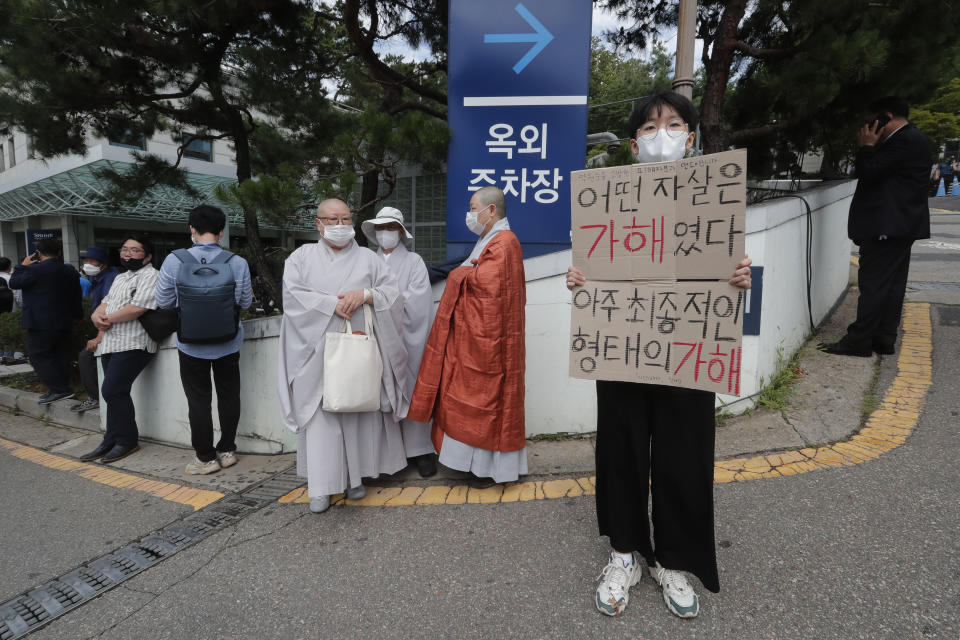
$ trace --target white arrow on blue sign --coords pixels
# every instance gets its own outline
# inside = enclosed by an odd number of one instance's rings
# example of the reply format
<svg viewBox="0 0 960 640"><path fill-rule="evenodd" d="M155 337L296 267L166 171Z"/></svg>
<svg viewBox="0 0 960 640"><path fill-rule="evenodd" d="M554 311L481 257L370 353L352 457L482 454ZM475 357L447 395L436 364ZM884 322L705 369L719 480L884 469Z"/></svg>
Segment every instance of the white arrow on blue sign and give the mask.
<svg viewBox="0 0 960 640"><path fill-rule="evenodd" d="M472 191L493 184L504 190L511 229L517 234L527 257L569 248L569 173L584 168L592 11L591 0L483 0L450 0L448 119L453 135L449 150L447 174L447 259L467 256L477 238L465 227L464 218Z"/></svg>

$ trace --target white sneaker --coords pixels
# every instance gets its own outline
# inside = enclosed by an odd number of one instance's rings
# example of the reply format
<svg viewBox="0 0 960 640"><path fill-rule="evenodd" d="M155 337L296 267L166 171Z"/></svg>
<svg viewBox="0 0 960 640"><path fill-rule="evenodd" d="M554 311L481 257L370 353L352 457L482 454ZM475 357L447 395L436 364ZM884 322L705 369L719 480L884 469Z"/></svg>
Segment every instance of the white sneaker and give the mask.
<svg viewBox="0 0 960 640"><path fill-rule="evenodd" d="M319 514L324 512L329 509L331 501L329 496L322 496L320 497L315 497L310 499L310 504L309 508L311 512Z"/></svg>
<svg viewBox="0 0 960 640"><path fill-rule="evenodd" d="M189 475L205 475L217 472L221 470L221 465L216 459L208 462L200 461L197 457L194 461L187 464L185 472Z"/></svg>
<svg viewBox="0 0 960 640"><path fill-rule="evenodd" d="M635 555L631 565L625 567L621 559L611 552L610 560L597 579L601 581L596 591L596 607L602 613L609 616L618 616L622 614L629 602L629 588L639 582L642 577L642 568Z"/></svg>
<svg viewBox="0 0 960 640"><path fill-rule="evenodd" d="M218 452L217 459L221 467L225 469L232 466L236 464L238 460L238 457L235 451L231 451L227 452Z"/></svg>
<svg viewBox="0 0 960 640"><path fill-rule="evenodd" d="M651 577L660 585L665 603L669 611L680 618L691 618L697 616L699 611L698 597L684 574L679 571L666 569L658 564L649 568Z"/></svg>
<svg viewBox="0 0 960 640"><path fill-rule="evenodd" d="M360 486L348 488L346 492L346 498L350 500L359 500L365 497L366 493L365 487L361 484Z"/></svg>

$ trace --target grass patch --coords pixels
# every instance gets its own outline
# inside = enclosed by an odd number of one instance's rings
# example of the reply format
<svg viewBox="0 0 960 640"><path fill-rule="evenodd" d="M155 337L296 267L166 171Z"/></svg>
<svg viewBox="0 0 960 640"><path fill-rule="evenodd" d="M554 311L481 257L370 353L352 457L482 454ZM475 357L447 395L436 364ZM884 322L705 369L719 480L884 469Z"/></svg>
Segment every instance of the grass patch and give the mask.
<svg viewBox="0 0 960 640"><path fill-rule="evenodd" d="M877 392L878 385L881 372L879 364L875 364L873 375L862 399L860 408L861 416L861 424L865 424L865 422L871 413L877 409L880 403L880 397Z"/></svg>
<svg viewBox="0 0 960 640"><path fill-rule="evenodd" d="M0 385L23 391L42 393L46 393L47 389L40 380L36 373L32 372L14 374L0 378Z"/></svg>
<svg viewBox="0 0 960 640"><path fill-rule="evenodd" d="M587 439L594 436L596 432L586 433L560 432L556 433L539 434L528 437L528 440L533 441L565 441Z"/></svg>
<svg viewBox="0 0 960 640"><path fill-rule="evenodd" d="M798 349L785 363L782 346L778 350L778 370L768 385L764 386L757 399L757 406L774 411L781 411L786 409L793 394L793 384L804 375L800 363L800 356L802 349Z"/></svg>
<svg viewBox="0 0 960 640"><path fill-rule="evenodd" d="M723 428L730 419L736 416L725 409L722 409L715 413L715 424L717 428Z"/></svg>
<svg viewBox="0 0 960 640"><path fill-rule="evenodd" d="M19 390L35 393L43 394L48 392L47 388L40 380L38 376L35 372L24 372L0 377L0 386L3 386ZM73 384L72 388L76 394L75 398L82 401L87 397L84 387Z"/></svg>

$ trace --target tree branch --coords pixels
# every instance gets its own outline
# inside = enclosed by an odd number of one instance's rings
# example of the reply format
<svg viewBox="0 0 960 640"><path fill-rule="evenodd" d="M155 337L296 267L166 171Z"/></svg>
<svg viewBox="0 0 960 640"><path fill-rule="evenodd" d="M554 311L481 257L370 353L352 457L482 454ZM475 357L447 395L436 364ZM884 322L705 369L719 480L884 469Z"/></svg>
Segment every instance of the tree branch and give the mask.
<svg viewBox="0 0 960 640"><path fill-rule="evenodd" d="M740 40L736 40L733 44L734 49L750 57L768 59L775 59L785 57L794 54L799 50L799 46L796 46L783 49L766 49L754 47Z"/></svg>
<svg viewBox="0 0 960 640"><path fill-rule="evenodd" d="M443 104L448 100L446 94L420 84L389 67L377 56L373 49L373 41L376 35L372 25L370 31L365 34L359 20L360 0L344 0L342 13L344 26L347 32L348 37L354 45L358 56L364 63L378 81L385 84L399 84L422 96ZM374 15L370 15L371 25L379 24L374 5L373 10Z"/></svg>
<svg viewBox="0 0 960 640"><path fill-rule="evenodd" d="M388 115L395 115L404 111L411 110L416 110L421 111L442 120L446 120L447 118L446 114L425 104L414 102L406 102L392 106L388 111Z"/></svg>
<svg viewBox="0 0 960 640"><path fill-rule="evenodd" d="M731 144L737 144L751 139L768 135L789 127L794 123L791 121L783 121L778 123L736 131L729 134L728 139Z"/></svg>

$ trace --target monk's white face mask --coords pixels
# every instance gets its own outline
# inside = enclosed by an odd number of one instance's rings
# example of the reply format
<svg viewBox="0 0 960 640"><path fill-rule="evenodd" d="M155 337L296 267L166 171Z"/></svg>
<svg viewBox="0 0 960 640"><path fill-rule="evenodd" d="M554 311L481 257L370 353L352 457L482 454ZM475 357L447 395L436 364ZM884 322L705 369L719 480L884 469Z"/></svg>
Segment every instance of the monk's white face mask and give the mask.
<svg viewBox="0 0 960 640"><path fill-rule="evenodd" d="M479 222L478 218L481 213L485 212L489 205L478 211L467 211L465 218L465 223L470 231L477 235L481 235L485 229L485 224Z"/></svg>
<svg viewBox="0 0 960 640"><path fill-rule="evenodd" d="M355 237L355 231L353 225L331 225L324 227L323 235L326 240L335 246L342 247L349 243Z"/></svg>
<svg viewBox="0 0 960 640"><path fill-rule="evenodd" d="M386 250L390 250L396 247L399 242L399 231L395 230L378 230L375 232L377 244L382 248Z"/></svg>

